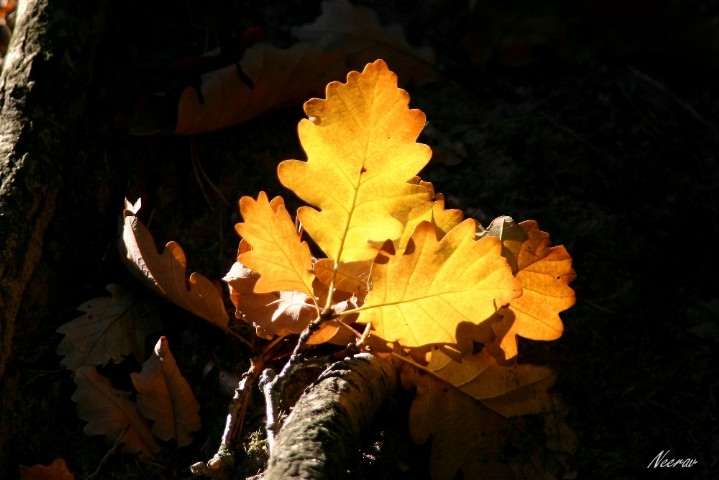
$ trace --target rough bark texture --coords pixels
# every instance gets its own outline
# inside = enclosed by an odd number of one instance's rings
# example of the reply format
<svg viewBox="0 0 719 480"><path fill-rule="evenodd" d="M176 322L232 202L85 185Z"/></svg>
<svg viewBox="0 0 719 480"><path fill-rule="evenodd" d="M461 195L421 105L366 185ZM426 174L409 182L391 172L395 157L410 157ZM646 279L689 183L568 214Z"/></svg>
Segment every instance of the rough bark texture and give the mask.
<svg viewBox="0 0 719 480"><path fill-rule="evenodd" d="M395 368L388 362L368 354L359 354L351 359L336 363L321 375L315 383L298 401L281 429L265 475L265 480L306 479L337 479L345 477L353 455L357 450L361 433L372 425L373 419L388 397L394 393L397 384Z"/></svg>
<svg viewBox="0 0 719 480"><path fill-rule="evenodd" d="M3 392L0 408L5 414L0 417L0 464L4 464L7 454L6 443L9 439L7 415L11 415L11 403L17 394L15 382L5 377L7 362L13 349L13 340L18 312L28 285L44 251L43 238L55 212L55 207L63 182L63 172L77 145L75 127L84 114L87 88L91 77L91 68L103 2L67 0L33 1L20 2L15 31L0 79L0 382Z"/></svg>

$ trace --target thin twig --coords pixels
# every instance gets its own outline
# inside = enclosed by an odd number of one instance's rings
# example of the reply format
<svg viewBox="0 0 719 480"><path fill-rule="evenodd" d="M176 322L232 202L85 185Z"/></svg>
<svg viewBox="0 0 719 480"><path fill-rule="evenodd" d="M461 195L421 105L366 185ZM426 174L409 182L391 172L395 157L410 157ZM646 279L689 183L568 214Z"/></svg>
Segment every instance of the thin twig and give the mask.
<svg viewBox="0 0 719 480"><path fill-rule="evenodd" d="M120 433L115 441L113 445L103 457L100 461L94 472L92 472L85 480L93 480L98 477L104 465L105 465L112 455L114 455L122 444L122 439L127 432L128 432L130 428L130 424L128 424Z"/></svg>

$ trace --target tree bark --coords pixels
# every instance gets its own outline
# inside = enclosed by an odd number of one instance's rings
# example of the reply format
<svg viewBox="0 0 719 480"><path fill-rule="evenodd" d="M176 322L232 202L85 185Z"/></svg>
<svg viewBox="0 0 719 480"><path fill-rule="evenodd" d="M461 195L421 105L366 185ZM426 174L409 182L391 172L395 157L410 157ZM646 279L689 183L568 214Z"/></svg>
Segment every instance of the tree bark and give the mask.
<svg viewBox="0 0 719 480"><path fill-rule="evenodd" d="M391 363L369 354L360 354L350 359L338 362L325 371L298 401L279 433L265 476L265 480L308 479L319 480L344 478L359 445L361 434L371 426L377 413L395 391L397 386L396 370Z"/></svg>
<svg viewBox="0 0 719 480"><path fill-rule="evenodd" d="M92 76L92 64L105 3L92 0L29 0L20 2L13 36L0 77L0 382L3 394L0 398L0 465L4 465L8 454L7 445L11 438L9 418L17 395L17 381L10 378L6 366L11 355L18 311L31 278L40 261L44 246L43 238L55 212L56 201L63 183L63 173L77 146L76 127L85 114L86 98Z"/></svg>

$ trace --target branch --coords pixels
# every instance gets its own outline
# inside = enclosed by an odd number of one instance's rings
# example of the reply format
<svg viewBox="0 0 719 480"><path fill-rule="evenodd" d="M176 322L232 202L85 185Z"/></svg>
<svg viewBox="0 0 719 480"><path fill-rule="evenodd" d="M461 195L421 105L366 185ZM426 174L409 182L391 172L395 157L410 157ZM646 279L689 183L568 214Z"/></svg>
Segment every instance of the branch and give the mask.
<svg viewBox="0 0 719 480"><path fill-rule="evenodd" d="M396 369L390 362L366 353L362 353L334 364L326 370L298 401L277 436L264 480L279 480L311 478L317 480L342 478L358 447L362 432L371 427L374 417L397 387Z"/></svg>

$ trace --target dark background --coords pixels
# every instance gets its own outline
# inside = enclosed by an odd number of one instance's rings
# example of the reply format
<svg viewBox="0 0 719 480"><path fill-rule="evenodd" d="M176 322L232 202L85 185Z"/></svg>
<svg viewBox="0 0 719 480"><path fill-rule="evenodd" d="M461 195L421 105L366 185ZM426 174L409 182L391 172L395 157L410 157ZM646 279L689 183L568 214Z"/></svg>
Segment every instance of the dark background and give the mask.
<svg viewBox="0 0 719 480"><path fill-rule="evenodd" d="M575 258L577 305L563 314L565 335L549 344L524 343L523 360L553 364L560 376L555 387L569 406L568 424L578 433L579 448L574 459L579 479L715 478L718 471L717 387L719 299L716 288L719 170L718 3L684 1L478 2L472 12L466 2L436 0L425 2L360 2L375 9L383 23L400 22L412 44L434 47L442 80L410 90L412 106L424 110L440 137L465 149L466 157L456 166L434 162L422 174L453 202L486 224L504 213L518 221L532 218ZM289 28L311 22L320 14L319 1L155 2L139 5L113 3L106 10L105 27L95 63L91 112L76 142L77 160L70 169L48 237L51 241L26 295L18 322L15 353L8 368L20 393L15 402L10 473L20 464L48 463L60 455L80 477L93 471L106 451L100 439L85 437L70 398L75 386L54 352L60 339L54 329L77 316L77 305L104 294L105 283L121 283L152 299L125 271L115 251L116 228L124 197L143 196L143 211L158 242L177 240L188 254L188 269L219 279L234 260L237 242L232 226L238 219L235 200L262 190L296 201L276 182L275 165L286 158L304 158L296 136L296 123L303 115L300 105L270 112L243 125L195 137L128 135L128 123L143 97L165 91L169 104L188 80L177 73L180 63L219 46L231 50L248 27L261 26L265 40L284 47L293 43ZM103 470L110 478L185 478L188 463L209 458L219 437L228 400L202 372L209 361L240 372L246 365L246 351L204 324L161 302L158 306L177 346L175 355L199 395L205 427L192 451L163 460L174 467L163 471L115 457ZM191 165L192 152L231 205L226 207L214 193L206 203ZM647 464L663 449L674 458L696 458L699 464L688 470L647 469ZM435 149L436 137L421 139Z"/></svg>

